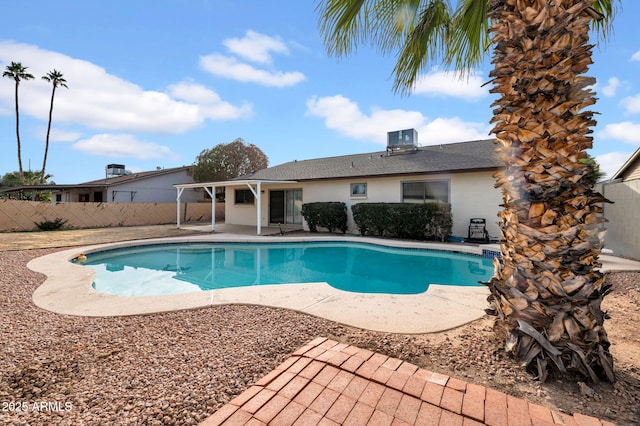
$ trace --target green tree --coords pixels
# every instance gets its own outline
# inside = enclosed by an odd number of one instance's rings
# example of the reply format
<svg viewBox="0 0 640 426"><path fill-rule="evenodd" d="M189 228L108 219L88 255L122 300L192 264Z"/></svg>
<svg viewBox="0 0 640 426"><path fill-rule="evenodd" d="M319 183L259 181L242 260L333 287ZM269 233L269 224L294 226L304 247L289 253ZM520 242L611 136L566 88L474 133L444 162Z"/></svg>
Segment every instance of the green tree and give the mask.
<svg viewBox="0 0 640 426"><path fill-rule="evenodd" d="M600 170L600 166L596 159L592 155L588 154L586 158L581 159L581 162L591 167L592 171L590 175L592 181L595 183L605 178L607 174Z"/></svg>
<svg viewBox="0 0 640 426"><path fill-rule="evenodd" d="M19 129L19 110L18 91L20 80L29 80L34 79L34 76L30 74L26 71L28 67L24 67L21 63L11 62L11 64L7 66L2 76L15 80L15 102L16 124L17 149L20 183L24 185L24 175L21 157L21 145Z"/></svg>
<svg viewBox="0 0 640 426"><path fill-rule="evenodd" d="M55 184L48 181L54 176L47 174L42 180L40 171L34 171L28 170L23 172L24 180L24 185L30 186L33 185L38 185L42 181L46 184ZM0 187L15 187L22 186L20 179L19 171L15 171L4 174L0 180Z"/></svg>
<svg viewBox="0 0 640 426"><path fill-rule="evenodd" d="M493 129L497 142L497 154L505 167L494 175L503 193L503 210L499 213L502 238L500 260L496 260L496 272L488 284L491 293L489 313L494 314L506 337L506 350L543 381L550 372L577 372L595 381L602 377L614 382L613 364L600 303L608 289L598 261L603 237L602 196L593 190L592 168L583 162L592 143L593 112L584 110L596 101L590 88L596 81L584 75L592 61L589 34L592 25L605 37L615 12L616 0L459 0L453 10L448 0L320 0L317 7L321 29L329 54L347 56L361 43L370 42L385 53L398 52L394 88L397 92L410 93L421 71L437 62L467 74L481 63L488 48L492 46L491 92L500 95L494 103Z"/></svg>
<svg viewBox="0 0 640 426"><path fill-rule="evenodd" d="M45 176L46 165L49 147L49 142L52 119L53 108L56 89L59 85L61 87L68 88L66 81L63 77L63 74L55 69L53 71L49 71L48 75L42 76L42 79L52 84L52 91L51 95L47 129L45 149L43 159L43 164L41 174L41 179L40 183L44 184L46 174Z"/></svg>
<svg viewBox="0 0 640 426"><path fill-rule="evenodd" d="M36 171L26 170L23 173L24 184L21 184L19 171L16 171L4 174L0 179L0 187L12 188L16 187L38 185L42 182L53 185L56 183L52 181L48 181L54 176L48 174L41 180L41 171ZM51 195L49 191L31 190L22 190L21 190L8 196L8 198L13 198L23 200L35 200L46 201L50 200Z"/></svg>
<svg viewBox="0 0 640 426"><path fill-rule="evenodd" d="M245 144L244 139L238 138L232 142L227 144L219 144L212 148L203 150L197 157L193 166L193 177L196 182L205 182L224 181L268 167L268 158L255 144Z"/></svg>

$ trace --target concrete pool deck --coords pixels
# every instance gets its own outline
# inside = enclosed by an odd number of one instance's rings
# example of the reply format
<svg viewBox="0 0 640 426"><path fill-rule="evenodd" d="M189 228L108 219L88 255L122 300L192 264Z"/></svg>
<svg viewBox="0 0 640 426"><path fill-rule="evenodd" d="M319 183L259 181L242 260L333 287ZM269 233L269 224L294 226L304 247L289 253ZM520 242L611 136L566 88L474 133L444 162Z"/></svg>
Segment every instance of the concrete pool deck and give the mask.
<svg viewBox="0 0 640 426"><path fill-rule="evenodd" d="M341 291L325 283L265 285L211 290L193 293L152 296L118 296L99 293L91 286L96 274L92 269L70 262L77 254L131 246L181 242L252 242L347 241L368 242L390 246L451 250L482 255L482 250L499 250L498 246L475 246L411 242L349 236L322 235L288 236L265 236L259 237L243 234L221 233L209 233L180 237L129 241L72 248L36 258L29 262L28 267L47 276L46 281L33 293L33 302L39 307L59 314L97 317L147 314L228 304L253 304L291 309L351 326L376 331L399 333L425 333L441 331L457 327L485 316L486 298L489 294L487 287L461 287L432 283L425 293L413 295L366 294ZM602 255L603 271L640 270L640 262Z"/></svg>

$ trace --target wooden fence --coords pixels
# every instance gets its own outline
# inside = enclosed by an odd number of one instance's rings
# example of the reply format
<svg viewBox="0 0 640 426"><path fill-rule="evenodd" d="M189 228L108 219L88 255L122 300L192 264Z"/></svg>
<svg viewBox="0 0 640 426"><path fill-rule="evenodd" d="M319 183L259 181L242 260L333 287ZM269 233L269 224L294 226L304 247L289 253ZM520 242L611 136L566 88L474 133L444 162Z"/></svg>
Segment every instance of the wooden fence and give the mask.
<svg viewBox="0 0 640 426"><path fill-rule="evenodd" d="M97 228L117 226L131 226L176 223L176 203L80 203L76 202L60 203L12 200L2 199L0 203L0 232L38 230L37 223L59 219L66 220L65 228ZM181 208L181 223L211 222L211 203L182 203ZM216 219L224 218L224 204L216 205Z"/></svg>

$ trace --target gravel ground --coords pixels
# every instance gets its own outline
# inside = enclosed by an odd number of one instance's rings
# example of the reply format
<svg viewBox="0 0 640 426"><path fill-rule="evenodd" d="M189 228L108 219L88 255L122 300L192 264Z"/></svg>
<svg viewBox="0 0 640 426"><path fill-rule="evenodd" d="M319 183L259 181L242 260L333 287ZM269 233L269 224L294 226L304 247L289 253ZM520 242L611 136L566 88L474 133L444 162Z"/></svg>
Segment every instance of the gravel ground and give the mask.
<svg viewBox="0 0 640 426"><path fill-rule="evenodd" d="M425 368L491 387L566 412L577 411L622 424L640 424L640 341L637 326L640 316L637 307L640 302L640 273L622 273L608 275L616 290L604 301L613 319L606 325L612 340L618 381L615 385L578 383L581 379L538 383L507 359L492 329L492 321L488 317L448 332L426 335L396 335L364 331L287 310L237 305L133 317L93 318L62 316L41 310L31 303L31 294L45 278L25 268L30 259L55 250L0 251L0 423L12 425L102 425L107 424L184 425L197 424L283 361L294 350L318 336L325 336L412 362Z"/></svg>

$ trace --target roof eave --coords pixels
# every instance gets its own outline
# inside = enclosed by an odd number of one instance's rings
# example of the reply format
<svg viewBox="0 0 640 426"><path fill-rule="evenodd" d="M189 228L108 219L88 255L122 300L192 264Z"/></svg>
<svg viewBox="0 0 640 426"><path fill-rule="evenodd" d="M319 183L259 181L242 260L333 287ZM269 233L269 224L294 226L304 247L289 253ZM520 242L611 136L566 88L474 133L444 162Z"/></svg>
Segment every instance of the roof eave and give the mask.
<svg viewBox="0 0 640 426"><path fill-rule="evenodd" d="M430 171L394 172L396 173L376 174L364 174L356 175L334 176L321 177L299 178L290 182L300 182L317 181L354 179L375 178L398 177L405 176L428 175L457 174L462 173L485 172L492 171L496 171L502 168L501 166L493 166L489 167L453 169Z"/></svg>
<svg viewBox="0 0 640 426"><path fill-rule="evenodd" d="M636 161L640 160L640 148L638 148L631 156L622 166L611 178L610 180L622 179L628 168L632 166Z"/></svg>
<svg viewBox="0 0 640 426"><path fill-rule="evenodd" d="M245 179L241 180L232 180L212 182L207 182L184 184L178 184L172 185L176 188L180 188L184 189L191 188L212 187L233 186L262 183L271 184L282 184L297 183L297 180L284 180L262 179Z"/></svg>

